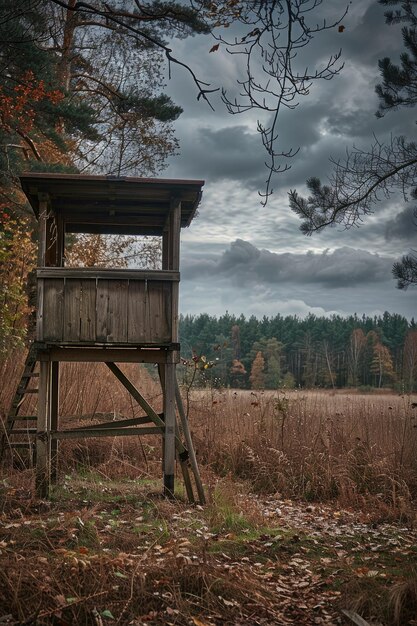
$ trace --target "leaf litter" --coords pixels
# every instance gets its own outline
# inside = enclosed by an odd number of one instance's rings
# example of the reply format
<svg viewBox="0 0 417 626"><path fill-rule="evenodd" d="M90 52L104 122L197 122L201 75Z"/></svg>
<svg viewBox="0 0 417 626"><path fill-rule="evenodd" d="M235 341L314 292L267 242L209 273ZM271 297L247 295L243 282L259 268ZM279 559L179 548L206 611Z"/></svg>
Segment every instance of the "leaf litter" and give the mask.
<svg viewBox="0 0 417 626"><path fill-rule="evenodd" d="M0 623L44 625L100 624L204 626L330 625L349 624L358 606L351 604L350 589L375 586L377 595L389 597L392 589L417 568L417 534L412 526L395 523L376 523L364 513L321 504L315 505L272 497L265 498L242 492L234 500L236 520L213 519L213 507L191 507L179 501L145 501L143 494L114 506L111 490L104 500L93 504L74 493L64 502L45 503L33 501L14 491L9 506L4 506L0 519ZM370 624L392 624L367 609L360 618ZM254 519L244 527L249 510ZM408 618L401 625L417 623Z"/></svg>

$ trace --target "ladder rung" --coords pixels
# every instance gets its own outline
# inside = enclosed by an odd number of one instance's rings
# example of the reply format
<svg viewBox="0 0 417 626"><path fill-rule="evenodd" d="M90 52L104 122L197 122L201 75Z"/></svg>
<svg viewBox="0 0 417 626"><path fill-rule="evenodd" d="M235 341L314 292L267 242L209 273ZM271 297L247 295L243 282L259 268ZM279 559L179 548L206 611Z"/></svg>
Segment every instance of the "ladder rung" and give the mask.
<svg viewBox="0 0 417 626"><path fill-rule="evenodd" d="M27 429L14 429L10 430L8 434L11 435L32 435L36 434L37 430L36 428L29 428Z"/></svg>
<svg viewBox="0 0 417 626"><path fill-rule="evenodd" d="M34 445L33 443L23 442L9 442L8 445L9 448L18 449L16 448L27 449L32 449Z"/></svg>
<svg viewBox="0 0 417 626"><path fill-rule="evenodd" d="M33 421L37 420L37 416L35 415L18 415L16 416L10 415L9 414L7 422L22 421L28 421L33 420Z"/></svg>
<svg viewBox="0 0 417 626"><path fill-rule="evenodd" d="M27 389L22 392L25 394L35 394L39 392L39 390L37 389Z"/></svg>
<svg viewBox="0 0 417 626"><path fill-rule="evenodd" d="M30 373L25 373L22 375L22 379L38 378L39 377L39 373L37 372L28 372Z"/></svg>

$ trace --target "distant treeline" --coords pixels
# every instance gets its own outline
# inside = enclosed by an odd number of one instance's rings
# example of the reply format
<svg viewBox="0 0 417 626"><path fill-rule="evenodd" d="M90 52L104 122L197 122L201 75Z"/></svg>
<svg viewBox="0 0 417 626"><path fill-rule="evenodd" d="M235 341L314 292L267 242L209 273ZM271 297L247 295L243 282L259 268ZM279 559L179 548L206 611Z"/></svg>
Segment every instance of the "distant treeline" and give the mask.
<svg viewBox="0 0 417 626"><path fill-rule="evenodd" d="M311 314L305 318L278 315L259 319L253 316L247 319L244 315L237 317L227 313L217 318L207 314L180 316L181 357L188 362L182 373L188 380L197 369L195 379L198 384L208 383L239 388L268 389L302 387L396 387L402 391L417 390L417 325L413 318L410 322L402 315L385 312L382 316L368 317L363 315L320 317Z"/></svg>

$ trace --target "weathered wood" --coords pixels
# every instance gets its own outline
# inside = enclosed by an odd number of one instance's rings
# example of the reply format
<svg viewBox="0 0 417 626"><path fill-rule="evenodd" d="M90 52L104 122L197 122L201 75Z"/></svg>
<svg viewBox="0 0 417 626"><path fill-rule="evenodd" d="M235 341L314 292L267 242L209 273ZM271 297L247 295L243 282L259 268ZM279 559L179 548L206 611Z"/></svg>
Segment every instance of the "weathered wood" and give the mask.
<svg viewBox="0 0 417 626"><path fill-rule="evenodd" d="M188 226L194 215L201 197L201 191L204 181L187 181L141 178L123 178L94 177L83 175L73 175L29 173L21 177L22 186L37 217L40 211L39 192L47 191L52 199L52 206L59 206L59 212L65 220L67 232L92 232L95 227L102 232L131 234L132 233L145 234L150 231L161 236L169 209L170 200L173 194L181 198L181 227ZM88 220L93 221L90 227L83 226Z"/></svg>
<svg viewBox="0 0 417 626"><path fill-rule="evenodd" d="M64 268L56 268L58 273L38 271L39 298L38 341L68 344L99 344L172 345L172 330L177 340L178 272L167 281L163 280L106 279L86 277L85 273L67 275L60 270ZM164 272L157 272L158 277L163 276Z"/></svg>
<svg viewBox="0 0 417 626"><path fill-rule="evenodd" d="M44 266L48 267L53 266L59 265L58 251L57 230L57 226L56 215L52 211L48 211L46 223L46 236L45 255L45 259Z"/></svg>
<svg viewBox="0 0 417 626"><path fill-rule="evenodd" d="M154 410L140 393L137 389L115 363L110 362L106 362L107 367L111 370L116 377L123 385L129 392L142 408L150 418L153 422L156 425L163 428L165 426L164 422L160 417Z"/></svg>
<svg viewBox="0 0 417 626"><path fill-rule="evenodd" d="M43 341L43 327L44 305L44 280L37 280L37 295L36 324L36 337L38 341Z"/></svg>
<svg viewBox="0 0 417 626"><path fill-rule="evenodd" d="M39 268L37 271L37 278L59 278L90 279L123 280L139 280L177 282L180 280L180 274L178 271L160 270L144 270L122 269L90 268L73 268L55 267L53 268Z"/></svg>
<svg viewBox="0 0 417 626"><path fill-rule="evenodd" d="M127 343L128 311L128 282L120 280L107 281L108 291L107 329L107 334L106 341L110 343Z"/></svg>
<svg viewBox="0 0 417 626"><path fill-rule="evenodd" d="M172 363L162 366L165 371L164 378L164 415L165 419L164 450L164 495L169 498L174 498L175 480L175 367Z"/></svg>
<svg viewBox="0 0 417 626"><path fill-rule="evenodd" d="M129 418L121 420L116 420L109 422L102 422L94 426L100 429L115 428L115 427L120 428L128 426L143 425L153 421L147 416L143 416L141 417L133 418ZM91 429L93 427L91 425L87 426L80 427L72 430L82 431ZM162 419L163 414L159 414L159 417Z"/></svg>
<svg viewBox="0 0 417 626"><path fill-rule="evenodd" d="M179 338L179 318L178 314L179 310L179 284L177 283L172 285L170 307L170 316L169 325L171 332L171 337L173 342L177 342Z"/></svg>
<svg viewBox="0 0 417 626"><path fill-rule="evenodd" d="M50 363L40 363L39 391L38 408L36 446L36 490L39 497L44 498L48 496L50 483L50 443L49 400L50 368Z"/></svg>
<svg viewBox="0 0 417 626"><path fill-rule="evenodd" d="M169 268L169 242L168 229L168 225L166 225L162 235L162 269L166 272Z"/></svg>
<svg viewBox="0 0 417 626"><path fill-rule="evenodd" d="M56 265L59 267L63 267L64 263L65 247L65 239L64 222L61 214L56 215L57 239L57 261Z"/></svg>
<svg viewBox="0 0 417 626"><path fill-rule="evenodd" d="M125 428L117 428L107 429L91 428L87 430L72 429L51 433L51 438L59 440L64 439L90 438L93 437L110 437L139 435L161 435L162 431L162 428L153 426L155 427Z"/></svg>
<svg viewBox="0 0 417 626"><path fill-rule="evenodd" d="M172 496L174 491L175 453L180 462L188 497L194 500L188 465L188 453L180 439L175 417L175 364L179 361L178 330L178 301L180 228L189 225L200 200L203 181L178 181L33 173L22 177L22 184L40 224L38 267L38 308L37 343L41 365L39 406L36 429L36 447L38 454L36 482L39 495L48 495L51 465L56 458L58 440L67 438L161 434L164 445L164 488L166 496ZM87 426L59 432L59 361L105 362L146 412L146 416ZM163 238L162 271L148 270L87 268L64 268L65 232L85 232L155 234ZM163 366L164 414L158 415L116 365L115 361L158 363ZM13 408L13 416L17 416L21 400ZM34 428L28 428L25 433L33 433Z"/></svg>
<svg viewBox="0 0 417 626"><path fill-rule="evenodd" d="M97 281L97 294L96 303L97 310L96 329L96 341L106 343L108 336L108 329L107 324L109 303L108 305L109 295L108 285L109 281L101 279Z"/></svg>
<svg viewBox="0 0 417 626"><path fill-rule="evenodd" d="M52 362L50 365L50 395L49 399L50 405L50 427L52 431L58 430L59 426L59 362ZM56 482L58 474L58 440L51 440L50 444L51 448L51 478L52 482Z"/></svg>
<svg viewBox="0 0 417 626"><path fill-rule="evenodd" d="M194 448L191 435L187 416L185 412L179 387L177 379L175 377L175 394L177 407L181 422L182 428L187 446L190 462L194 476L196 486L199 499L201 505L204 505L206 502L204 490L202 483Z"/></svg>
<svg viewBox="0 0 417 626"><path fill-rule="evenodd" d="M65 281L64 296L64 318L63 341L76 343L80 341L80 333L81 321L80 316L82 292L82 281L77 279L69 279Z"/></svg>
<svg viewBox="0 0 417 626"><path fill-rule="evenodd" d="M127 336L128 343L146 343L148 339L147 335L146 318L145 320L147 286L146 281L130 280L129 283L128 308L128 338Z"/></svg>
<svg viewBox="0 0 417 626"><path fill-rule="evenodd" d="M171 312L171 290L173 285L166 284L162 282L153 282L150 286L148 283L148 297L146 302L147 308L145 318L147 321L147 332L149 336L149 340L153 340L156 343L165 343L171 341L171 322L170 318Z"/></svg>
<svg viewBox="0 0 417 626"><path fill-rule="evenodd" d="M37 262L38 267L45 267L46 240L47 238L46 227L48 208L48 199L45 193L40 193L37 198L39 205L39 215L38 219L39 223L38 250Z"/></svg>
<svg viewBox="0 0 417 626"><path fill-rule="evenodd" d="M177 449L177 459L180 464L181 469L188 499L190 503L195 503L194 494L189 472L188 452L179 454ZM165 388L165 368L161 366L158 366L158 371L162 390L166 389ZM165 442L163 440L162 463L162 470L164 473L164 463L165 457L164 444ZM175 428L176 438L179 439L179 429L176 421Z"/></svg>
<svg viewBox="0 0 417 626"><path fill-rule="evenodd" d="M43 311L43 340L48 341L56 341L58 342L63 340L64 310L64 279L51 279L39 281L43 283L43 303L42 307Z"/></svg>
<svg viewBox="0 0 417 626"><path fill-rule="evenodd" d="M176 363L179 362L178 344L173 345L174 350L161 349L152 347L144 348L133 348L128 346L124 348L94 347L75 347L71 346L63 347L56 347L52 346L48 350L40 351L38 359L40 361L84 362L101 362L106 361L118 363L162 363L171 362L174 357Z"/></svg>
<svg viewBox="0 0 417 626"><path fill-rule="evenodd" d="M180 251L180 239L181 217L181 199L178 197L172 197L170 205L170 216L169 239L170 237L169 252L170 256L169 261L169 269L175 271L179 271Z"/></svg>
<svg viewBox="0 0 417 626"><path fill-rule="evenodd" d="M81 280L81 296L79 316L80 318L80 329L79 340L82 342L95 342L96 338L96 295L97 297L96 281L90 280Z"/></svg>
<svg viewBox="0 0 417 626"><path fill-rule="evenodd" d="M116 377L123 385L151 419L154 424L165 429L165 423L144 398L133 384L116 364L111 362L106 362L106 364ZM186 454L186 450L180 439L176 437L175 442L176 447L179 454ZM174 364L170 364L174 368Z"/></svg>

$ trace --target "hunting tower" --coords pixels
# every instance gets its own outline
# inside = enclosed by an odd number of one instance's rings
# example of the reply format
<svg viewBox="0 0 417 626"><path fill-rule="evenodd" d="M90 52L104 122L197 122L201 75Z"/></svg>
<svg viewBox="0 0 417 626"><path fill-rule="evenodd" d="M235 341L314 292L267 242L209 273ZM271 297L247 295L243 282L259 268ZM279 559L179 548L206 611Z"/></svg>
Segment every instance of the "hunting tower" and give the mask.
<svg viewBox="0 0 417 626"><path fill-rule="evenodd" d="M29 173L21 176L21 184L39 223L36 337L32 349L32 362L39 362L38 407L35 434L37 489L40 496L47 496L60 439L105 436L159 434L163 437L163 472L164 494L173 495L175 456L180 461L188 494L192 499L192 491L188 471L189 453L200 499L204 498L176 379L175 368L179 360L178 325L178 293L179 285L180 229L190 225L200 200L204 181ZM59 430L59 364L69 362L104 362L145 411L145 416L81 428ZM116 235L153 235L162 239L162 266L161 270L119 269L89 267L75 268L65 267L65 240L68 233L88 233ZM163 414L157 414L116 363L152 363L158 365L163 397ZM16 401L7 422L9 435L18 433L13 424L19 419ZM180 415L188 449L180 441L176 418L176 406ZM24 393L23 378L19 390Z"/></svg>

